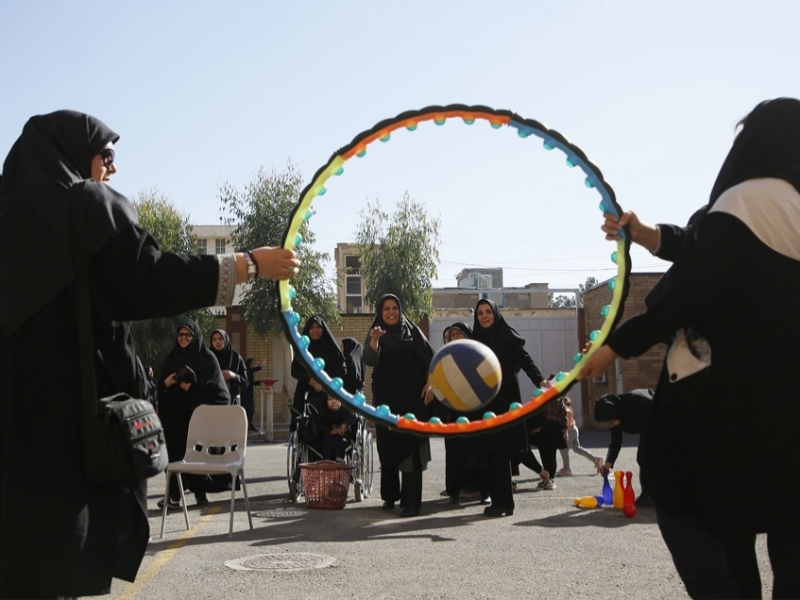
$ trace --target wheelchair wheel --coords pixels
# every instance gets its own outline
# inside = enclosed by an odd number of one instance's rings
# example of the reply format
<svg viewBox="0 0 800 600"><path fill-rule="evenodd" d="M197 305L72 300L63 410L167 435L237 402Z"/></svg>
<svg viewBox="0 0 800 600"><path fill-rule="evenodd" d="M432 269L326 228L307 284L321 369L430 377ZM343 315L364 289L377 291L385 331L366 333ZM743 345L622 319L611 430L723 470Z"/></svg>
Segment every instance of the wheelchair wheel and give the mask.
<svg viewBox="0 0 800 600"><path fill-rule="evenodd" d="M365 497L372 494L374 481L373 442L373 437L372 433L367 431L366 426L364 429L364 442L363 446L364 450L363 458L362 462L363 466L362 492Z"/></svg>
<svg viewBox="0 0 800 600"><path fill-rule="evenodd" d="M300 477L299 465L302 461L302 448L299 443L298 433L295 431L291 433L287 446L287 481L289 489L289 498L294 504L302 493L302 483Z"/></svg>
<svg viewBox="0 0 800 600"><path fill-rule="evenodd" d="M372 434L367 431L365 423L361 422L358 431L353 455L355 464L354 475L354 486L356 501L360 501L368 497L372 490L372 483L373 479L372 470Z"/></svg>

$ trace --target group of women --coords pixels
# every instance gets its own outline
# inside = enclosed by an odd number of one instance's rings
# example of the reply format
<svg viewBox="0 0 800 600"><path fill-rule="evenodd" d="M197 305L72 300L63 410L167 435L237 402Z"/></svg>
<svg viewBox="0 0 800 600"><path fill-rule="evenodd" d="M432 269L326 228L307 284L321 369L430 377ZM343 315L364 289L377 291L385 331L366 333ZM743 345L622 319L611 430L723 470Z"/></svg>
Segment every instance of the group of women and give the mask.
<svg viewBox="0 0 800 600"><path fill-rule="evenodd" d="M251 385L244 360L232 347L226 330L218 329L212 333L210 347L206 347L202 333L197 323L189 321L179 325L175 346L162 365L158 391L159 405L159 416L164 427L168 451L171 462L184 458L189 425L193 411L200 405L214 405L241 404L241 393ZM208 504L207 493L230 489L231 480L229 476L211 477L187 475L182 478L187 488L194 492L198 506ZM180 495L176 477L170 483L168 505L173 508L179 507Z"/></svg>
<svg viewBox="0 0 800 600"><path fill-rule="evenodd" d="M412 413L419 419L427 419L442 408L438 403L432 404L433 394L428 382L428 368L434 352L422 331L403 315L400 301L396 295L388 294L380 298L376 307L376 317L365 340L364 349L364 363L373 367L372 382L373 403L387 405L394 414ZM527 435L523 423L497 431L489 432L473 440L460 441L449 445L448 493L452 496L459 485L458 474L463 471L478 471L476 485L481 488L483 501L491 504L484 509L485 516L511 516L514 511L511 466L512 456L528 448ZM501 365L503 383L497 395L483 410L500 414L508 411L512 403L520 401L518 372L522 369L537 387L548 385L524 347L525 341L505 320L493 300L483 299L477 303L472 330L462 323L448 331L448 340L469 336L493 349ZM400 502L401 517L419 516L422 493L422 474L430 460L430 446L428 438L390 430L379 426L377 430L377 443L381 469L381 495L384 510L391 510ZM483 411L468 418L481 418Z"/></svg>

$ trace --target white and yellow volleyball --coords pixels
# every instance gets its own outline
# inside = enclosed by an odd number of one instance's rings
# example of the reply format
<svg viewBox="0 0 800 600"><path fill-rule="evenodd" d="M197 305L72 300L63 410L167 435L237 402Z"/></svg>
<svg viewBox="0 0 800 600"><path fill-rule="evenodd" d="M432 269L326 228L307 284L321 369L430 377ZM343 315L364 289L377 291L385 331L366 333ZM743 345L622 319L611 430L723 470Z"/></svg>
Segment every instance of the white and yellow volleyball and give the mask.
<svg viewBox="0 0 800 600"><path fill-rule="evenodd" d="M429 373L429 382L436 398L448 407L460 412L470 412L483 408L496 396L502 381L501 366L496 356L490 348L476 341L464 339L450 342L437 351L430 364Z"/></svg>

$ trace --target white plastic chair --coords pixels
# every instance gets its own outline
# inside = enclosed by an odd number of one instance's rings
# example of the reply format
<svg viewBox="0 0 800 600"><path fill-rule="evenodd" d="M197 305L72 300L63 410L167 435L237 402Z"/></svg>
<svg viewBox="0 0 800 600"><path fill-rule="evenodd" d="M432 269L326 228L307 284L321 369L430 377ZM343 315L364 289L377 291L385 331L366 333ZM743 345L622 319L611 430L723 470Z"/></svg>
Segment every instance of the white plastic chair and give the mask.
<svg viewBox="0 0 800 600"><path fill-rule="evenodd" d="M222 406L214 406L200 405L193 413L189 424L185 456L183 460L169 463L166 472L166 484L160 537L164 537L165 522L167 514L170 478L173 473L177 476L187 531L190 527L181 474L185 473L206 475L227 474L232 475L229 537L232 537L235 503L235 484L237 475L240 477L250 529L253 529L244 471L247 439L247 419L245 409L237 405Z"/></svg>

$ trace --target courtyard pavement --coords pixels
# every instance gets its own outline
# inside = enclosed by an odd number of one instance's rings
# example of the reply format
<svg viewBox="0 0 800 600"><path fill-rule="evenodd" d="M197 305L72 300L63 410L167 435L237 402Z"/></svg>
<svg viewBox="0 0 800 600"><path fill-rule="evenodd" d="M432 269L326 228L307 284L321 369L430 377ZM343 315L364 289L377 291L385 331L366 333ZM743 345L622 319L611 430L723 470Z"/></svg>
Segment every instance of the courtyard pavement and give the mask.
<svg viewBox="0 0 800 600"><path fill-rule="evenodd" d="M476 497L455 506L444 495L444 445L442 439L432 439L433 460L424 476L422 515L401 520L398 510L381 510L377 453L373 494L362 502L354 502L352 485L346 507L341 510L307 509L302 499L295 505L288 500L285 444L250 443L247 452L247 477L254 528L249 530L241 492L237 496L233 538L228 538L229 495L210 494L211 505L198 510L189 494L191 528L187 532L182 511L169 512L164 540L158 538L162 515L156 504L163 494L163 478L150 479L149 500L152 539L135 584L115 580L111 597L122 599L165 600L228 600L274 598L320 600L347 599L469 599L562 598L655 599L688 597L656 527L653 509L641 509L633 519L612 508L582 509L574 507L573 498L601 493L601 480L587 459L571 454L573 476L558 478L556 490L538 490L538 477L523 467L515 495L516 509L512 517L486 518ZM637 436L626 436L617 467L634 472L633 486L640 491L635 459ZM582 445L602 456L609 440L608 431L581 431ZM764 538L759 536L757 547L766 598L772 593Z"/></svg>

